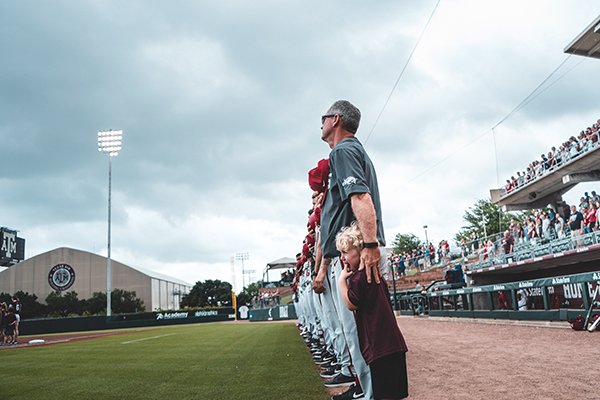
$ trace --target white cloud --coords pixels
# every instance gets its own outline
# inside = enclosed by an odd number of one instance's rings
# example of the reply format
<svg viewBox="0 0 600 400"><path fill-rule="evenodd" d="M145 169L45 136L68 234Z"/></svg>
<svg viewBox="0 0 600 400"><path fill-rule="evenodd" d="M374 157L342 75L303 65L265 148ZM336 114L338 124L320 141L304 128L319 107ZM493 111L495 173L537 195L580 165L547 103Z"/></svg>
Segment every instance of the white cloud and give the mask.
<svg viewBox="0 0 600 400"><path fill-rule="evenodd" d="M164 92L176 103L171 105L176 112L182 112L186 113L224 101L229 96L233 95L241 97L256 95L257 87L249 78L245 76L243 66L235 66L227 57L220 42L204 37L199 38L185 37L176 37L156 42L145 43L139 50L138 68L146 77L147 82L155 87L159 93Z"/></svg>
<svg viewBox="0 0 600 400"><path fill-rule="evenodd" d="M0 29L14 40L0 42L4 62L0 66L0 143L5 151L0 181L7 194L0 199L0 224L19 229L27 241L28 256L66 245L103 254L106 249L106 160L97 154L94 141L97 129L117 126L125 130L124 149L113 165L113 255L120 261L187 280L230 279L230 259L238 252L250 253L249 267L259 279L267 262L285 256L292 257L301 249L310 197L305 175L329 150L319 139L319 117L336 98L348 98L364 113L358 138L364 141L436 2L339 2L331 4L300 3L208 4L185 2L180 4L102 1L89 7L57 2L51 7L28 7L28 2L9 2L0 16ZM464 211L498 184L551 147L600 117L593 84L600 75L597 60L586 60L495 130L497 151L489 129L505 116L566 57L561 51L597 14L596 2L536 1L484 2L461 0L441 3L387 107L366 145L378 172L388 243L397 232L412 232L424 239L423 225L428 225L429 240L449 239L460 229ZM558 78L579 61L575 56L554 78ZM241 266L236 261L237 281L241 290ZM565 197L576 197L579 186Z"/></svg>

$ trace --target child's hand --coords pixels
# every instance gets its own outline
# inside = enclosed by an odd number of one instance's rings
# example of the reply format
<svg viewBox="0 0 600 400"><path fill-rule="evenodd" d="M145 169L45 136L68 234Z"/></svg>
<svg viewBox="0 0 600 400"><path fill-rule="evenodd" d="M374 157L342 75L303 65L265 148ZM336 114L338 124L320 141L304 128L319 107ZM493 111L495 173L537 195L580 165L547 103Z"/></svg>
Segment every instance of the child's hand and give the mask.
<svg viewBox="0 0 600 400"><path fill-rule="evenodd" d="M344 280L346 279L354 273L348 269L350 268L344 265L342 269L340 274L340 278L344 279Z"/></svg>

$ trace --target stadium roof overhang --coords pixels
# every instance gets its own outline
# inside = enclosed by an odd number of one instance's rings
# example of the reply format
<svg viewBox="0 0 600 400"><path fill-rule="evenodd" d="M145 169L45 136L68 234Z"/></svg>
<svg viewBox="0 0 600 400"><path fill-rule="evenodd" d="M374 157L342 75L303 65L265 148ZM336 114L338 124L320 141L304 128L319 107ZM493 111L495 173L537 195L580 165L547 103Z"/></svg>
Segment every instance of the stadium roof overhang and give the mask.
<svg viewBox="0 0 600 400"><path fill-rule="evenodd" d="M600 58L600 16L598 16L592 23L569 44L564 50L565 53L573 54L583 56L596 58Z"/></svg>
<svg viewBox="0 0 600 400"><path fill-rule="evenodd" d="M295 268L296 264L296 260L288 257L284 257L273 261L269 263L267 263L267 269L280 269Z"/></svg>
<svg viewBox="0 0 600 400"><path fill-rule="evenodd" d="M507 211L525 210L545 207L549 204L559 204L562 200L562 195L580 182L596 181L600 180L600 145L594 149L587 152L550 173L548 173L505 195L503 189L493 189L490 191L492 202L500 206Z"/></svg>

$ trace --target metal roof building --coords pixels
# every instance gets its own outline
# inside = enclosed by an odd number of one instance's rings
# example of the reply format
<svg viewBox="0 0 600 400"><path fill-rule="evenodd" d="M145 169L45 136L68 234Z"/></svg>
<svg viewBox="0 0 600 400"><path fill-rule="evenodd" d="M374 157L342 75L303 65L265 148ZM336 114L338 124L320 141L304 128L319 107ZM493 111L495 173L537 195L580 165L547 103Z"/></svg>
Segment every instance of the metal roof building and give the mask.
<svg viewBox="0 0 600 400"><path fill-rule="evenodd" d="M12 294L19 291L35 294L40 302L44 302L45 298L52 292L57 291L65 292L76 291L79 299L91 298L95 292L106 292L106 268L107 258L102 256L85 251L62 247L32 257L0 271L0 292ZM135 291L138 298L142 300L147 311L160 310L177 310L183 295L189 293L193 285L175 278L123 264L111 259L112 267L111 280L113 289L121 289L129 291Z"/></svg>

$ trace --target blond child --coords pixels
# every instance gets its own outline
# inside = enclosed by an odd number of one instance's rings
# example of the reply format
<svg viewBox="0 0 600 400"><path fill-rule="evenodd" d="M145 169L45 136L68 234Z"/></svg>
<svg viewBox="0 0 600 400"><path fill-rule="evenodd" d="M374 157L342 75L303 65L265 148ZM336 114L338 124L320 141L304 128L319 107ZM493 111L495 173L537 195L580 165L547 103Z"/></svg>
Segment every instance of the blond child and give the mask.
<svg viewBox="0 0 600 400"><path fill-rule="evenodd" d="M361 233L357 226L354 222L350 227L343 228L336 236L336 247L341 254L340 258L344 266L339 279L339 287L342 299L348 308L353 311L356 322L361 352L371 371L374 399L401 399L408 396L408 384L406 362L407 347L402 334L399 329L391 305L389 291L386 283L383 279L380 284L367 282L365 267L360 262L360 254L362 250L363 240Z"/></svg>

